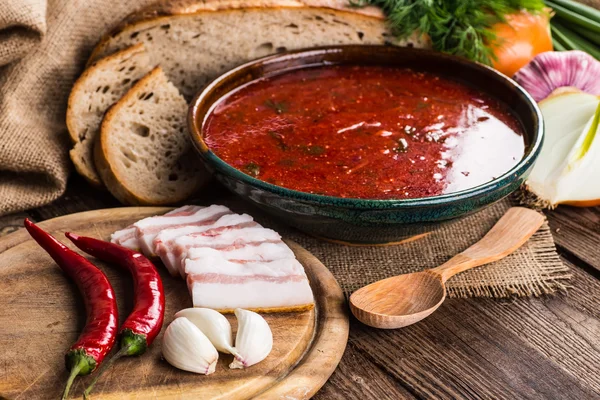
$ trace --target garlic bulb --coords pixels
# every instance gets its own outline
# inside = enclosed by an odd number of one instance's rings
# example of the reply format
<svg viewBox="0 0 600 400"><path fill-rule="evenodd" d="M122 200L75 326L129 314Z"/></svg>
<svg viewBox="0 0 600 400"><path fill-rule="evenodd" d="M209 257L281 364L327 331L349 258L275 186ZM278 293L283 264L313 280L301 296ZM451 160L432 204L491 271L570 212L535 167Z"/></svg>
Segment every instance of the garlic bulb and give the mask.
<svg viewBox="0 0 600 400"><path fill-rule="evenodd" d="M212 309L204 308L189 308L180 311L174 315L176 318L181 317L185 317L200 329L207 337L217 350L224 353L235 354L235 349L233 348L232 329L230 324L226 317L220 313Z"/></svg>
<svg viewBox="0 0 600 400"><path fill-rule="evenodd" d="M590 55L582 51L573 50L560 52L545 52L538 55L528 64L518 71L513 78L538 102L549 96L556 89L562 87L573 87L590 94L600 95L600 62Z"/></svg>
<svg viewBox="0 0 600 400"><path fill-rule="evenodd" d="M525 184L528 192L522 193L521 201L529 205L552 208L559 204L567 204L586 207L600 204L600 133L598 125L600 118L600 98L577 90L559 94L555 94L540 102L540 108L544 117L546 136L541 152Z"/></svg>
<svg viewBox="0 0 600 400"><path fill-rule="evenodd" d="M263 317L254 312L237 308L235 314L238 321L238 329L236 337L235 346L236 353L234 361L230 364L230 368L244 368L255 364L265 359L272 350L273 342L273 338L271 330L268 324Z"/></svg>
<svg viewBox="0 0 600 400"><path fill-rule="evenodd" d="M202 331L186 318L181 317L175 319L167 328L164 334L162 342L162 352L166 361L177 368L188 371L207 375L213 373L215 370L218 358L218 354L217 350Z"/></svg>

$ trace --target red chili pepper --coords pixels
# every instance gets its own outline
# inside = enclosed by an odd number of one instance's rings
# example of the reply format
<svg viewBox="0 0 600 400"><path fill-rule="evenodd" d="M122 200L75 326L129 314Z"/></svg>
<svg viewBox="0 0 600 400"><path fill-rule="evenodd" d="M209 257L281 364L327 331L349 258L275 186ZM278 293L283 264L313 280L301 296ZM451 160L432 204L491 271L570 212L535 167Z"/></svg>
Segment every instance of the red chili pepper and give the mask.
<svg viewBox="0 0 600 400"><path fill-rule="evenodd" d="M71 386L76 376L81 375L86 375L94 371L102 362L106 355L112 348L116 339L118 316L116 300L113 288L104 273L85 258L67 247L29 220L25 218L24 225L32 237L54 260L59 266L77 285L84 298L87 315L87 322L76 343L72 345L65 357L67 368L71 371L63 395L63 399L67 398Z"/></svg>
<svg viewBox="0 0 600 400"><path fill-rule="evenodd" d="M104 365L83 395L88 395L99 377L113 362L123 356L139 355L144 353L154 340L162 328L164 316L165 299L162 281L154 265L144 256L140 253L112 243L88 237L84 237L71 233L64 234L79 248L85 252L103 261L115 264L127 269L132 275L134 280L134 309L123 324L120 331L120 349L111 360Z"/></svg>

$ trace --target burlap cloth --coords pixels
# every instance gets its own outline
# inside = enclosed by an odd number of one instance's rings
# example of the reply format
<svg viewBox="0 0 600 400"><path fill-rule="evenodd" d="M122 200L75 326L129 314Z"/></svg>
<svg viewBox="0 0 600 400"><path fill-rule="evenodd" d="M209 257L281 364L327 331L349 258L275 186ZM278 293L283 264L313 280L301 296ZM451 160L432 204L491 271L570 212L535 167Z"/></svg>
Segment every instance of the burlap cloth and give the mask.
<svg viewBox="0 0 600 400"><path fill-rule="evenodd" d="M68 94L73 83L82 70L90 51L101 35L133 11L149 4L155 0L120 1L116 0L0 0L0 215L45 204L59 197L65 191L70 165L67 154L69 142L64 121ZM479 239L497 220L509 205L507 200L484 211L446 227L416 242L390 247L348 247L323 242L285 227L253 210L253 215L283 232L284 236L296 241L312 252L331 269L347 294L376 280L399 274L437 266ZM502 297L546 294L565 288L569 273L558 257L548 226L544 226L524 247L512 255L489 266L466 272L452 279L448 284L450 296L477 296ZM248 207L236 200L232 206L238 211Z"/></svg>
<svg viewBox="0 0 600 400"><path fill-rule="evenodd" d="M0 0L0 215L48 204L64 193L70 168L68 156L69 141L65 123L66 104L72 84L81 72L92 48L104 33L130 13L156 0L123 1L119 0Z"/></svg>

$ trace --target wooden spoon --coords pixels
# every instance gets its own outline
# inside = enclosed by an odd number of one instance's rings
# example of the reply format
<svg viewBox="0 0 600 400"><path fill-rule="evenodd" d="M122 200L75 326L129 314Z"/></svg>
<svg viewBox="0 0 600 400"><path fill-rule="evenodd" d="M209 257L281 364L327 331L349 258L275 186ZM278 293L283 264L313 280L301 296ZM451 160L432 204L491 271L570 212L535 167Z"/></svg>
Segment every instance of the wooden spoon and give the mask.
<svg viewBox="0 0 600 400"><path fill-rule="evenodd" d="M535 211L520 207L512 207L506 213L481 240L438 267L420 272L401 275L375 282L356 291L350 296L350 308L357 319L369 326L386 329L393 329L407 326L426 318L442 304L446 297L445 282L456 274L503 258L520 247L540 228L544 221L544 216Z"/></svg>

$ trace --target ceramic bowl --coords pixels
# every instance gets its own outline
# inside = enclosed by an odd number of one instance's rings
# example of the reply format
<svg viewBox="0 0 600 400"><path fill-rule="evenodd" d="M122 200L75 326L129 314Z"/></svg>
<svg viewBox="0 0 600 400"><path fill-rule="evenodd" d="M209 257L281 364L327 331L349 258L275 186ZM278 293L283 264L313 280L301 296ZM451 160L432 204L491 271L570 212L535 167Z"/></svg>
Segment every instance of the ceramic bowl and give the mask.
<svg viewBox="0 0 600 400"><path fill-rule="evenodd" d="M432 51L388 46L333 46L291 51L259 59L240 66L218 77L196 96L190 107L188 121L191 137L206 167L230 190L288 224L308 233L328 240L356 244L379 244L400 242L428 232L445 223L475 212L504 198L520 186L530 171L541 149L544 129L541 113L533 99L518 84L492 68L460 58ZM295 69L324 64L377 65L408 68L436 73L465 82L506 103L521 121L524 128L526 147L525 154L518 164L504 174L487 183L462 191L430 197L393 200L373 200L332 197L296 191L273 185L250 176L225 163L209 149L203 139L203 124L214 103L233 90L253 80Z"/></svg>

